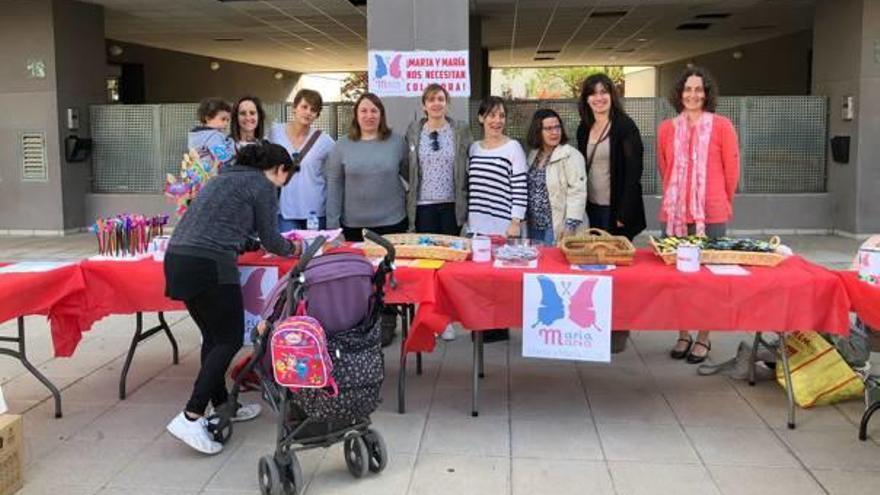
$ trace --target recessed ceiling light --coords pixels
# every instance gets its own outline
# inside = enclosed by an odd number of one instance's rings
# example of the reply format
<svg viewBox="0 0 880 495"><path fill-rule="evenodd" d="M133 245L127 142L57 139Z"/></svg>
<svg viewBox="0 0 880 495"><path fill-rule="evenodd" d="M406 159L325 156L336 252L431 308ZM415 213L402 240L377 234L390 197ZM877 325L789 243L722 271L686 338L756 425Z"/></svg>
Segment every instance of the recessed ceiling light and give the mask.
<svg viewBox="0 0 880 495"><path fill-rule="evenodd" d="M313 51L314 49L313 47L309 46L308 46L303 49L306 51Z"/></svg>
<svg viewBox="0 0 880 495"><path fill-rule="evenodd" d="M646 38L638 38L634 41L640 42L641 43L646 42L649 40Z"/></svg>

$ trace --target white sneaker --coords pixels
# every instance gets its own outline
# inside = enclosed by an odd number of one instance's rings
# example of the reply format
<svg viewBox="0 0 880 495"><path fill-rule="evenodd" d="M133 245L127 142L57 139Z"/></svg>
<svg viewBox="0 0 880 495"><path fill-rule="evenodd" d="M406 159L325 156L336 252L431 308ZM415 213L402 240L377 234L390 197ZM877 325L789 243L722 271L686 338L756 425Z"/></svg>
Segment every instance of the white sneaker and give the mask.
<svg viewBox="0 0 880 495"><path fill-rule="evenodd" d="M223 449L223 445L213 440L207 429L207 423L206 418L202 417L194 421L187 419L184 412L180 412L166 427L168 432L194 449L202 453L212 455L219 453Z"/></svg>
<svg viewBox="0 0 880 495"><path fill-rule="evenodd" d="M235 416L229 419L233 422L240 422L252 420L261 414L262 408L259 403L252 403L248 404L239 404L239 408L237 410ZM209 405L204 416L209 417L213 415L215 411L212 405Z"/></svg>
<svg viewBox="0 0 880 495"><path fill-rule="evenodd" d="M443 332L441 333L440 338L445 341L453 341L456 339L457 333L455 328L453 324L449 324Z"/></svg>

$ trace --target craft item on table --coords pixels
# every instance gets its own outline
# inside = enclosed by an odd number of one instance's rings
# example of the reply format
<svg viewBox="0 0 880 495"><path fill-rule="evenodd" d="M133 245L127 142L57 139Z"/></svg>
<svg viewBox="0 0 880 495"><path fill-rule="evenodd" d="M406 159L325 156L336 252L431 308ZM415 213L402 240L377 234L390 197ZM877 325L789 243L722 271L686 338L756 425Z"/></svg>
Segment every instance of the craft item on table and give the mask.
<svg viewBox="0 0 880 495"><path fill-rule="evenodd" d="M141 215L122 214L114 217L98 218L89 230L96 235L98 251L98 255L89 259L141 259L150 255L150 246L154 238L163 237L164 227L168 221L168 215L159 215L148 217Z"/></svg>
<svg viewBox="0 0 880 495"><path fill-rule="evenodd" d="M635 248L625 236L614 236L603 230L594 228L584 228L563 237L560 242L560 246L569 263L576 265L599 264L629 265L633 262L635 254Z"/></svg>
<svg viewBox="0 0 880 495"><path fill-rule="evenodd" d="M781 245L779 237L775 236L768 241L764 241L745 238L734 238L724 237L712 239L698 236L657 238L652 236L650 242L656 255L662 258L666 264L676 264L676 252L679 244L689 244L697 246L701 249L700 260L701 264L730 264L756 266L776 266L786 258L786 248Z"/></svg>
<svg viewBox="0 0 880 495"><path fill-rule="evenodd" d="M500 267L516 266L525 267L531 267L533 261L536 267L539 255L539 251L537 247L530 244L528 240L516 239L510 241L506 245L498 247L494 251L494 257L496 261L493 266Z"/></svg>
<svg viewBox="0 0 880 495"><path fill-rule="evenodd" d="M189 205L210 178L216 176L219 170L220 162L216 160L212 161L207 158L201 158L195 149L190 149L188 153L184 155L180 167L179 175L166 174L165 195L177 204L176 214L180 217L184 214Z"/></svg>
<svg viewBox="0 0 880 495"><path fill-rule="evenodd" d="M493 262L493 267L502 269L507 268L530 269L536 269L538 265L538 259L526 260L505 260L496 258Z"/></svg>
<svg viewBox="0 0 880 495"><path fill-rule="evenodd" d="M336 247L342 244L344 241L342 234L342 229L322 230L297 230L296 229L282 233L282 236L289 240L295 240L306 241L306 245L310 241L322 236L325 238L325 246L332 247Z"/></svg>
<svg viewBox="0 0 880 495"><path fill-rule="evenodd" d="M445 260L431 259L414 259L409 266L413 268L432 269L439 269L445 264Z"/></svg>
<svg viewBox="0 0 880 495"><path fill-rule="evenodd" d="M599 272L610 271L616 269L616 265L600 264L584 264L578 265L572 264L571 267L572 270L590 272Z"/></svg>
<svg viewBox="0 0 880 495"><path fill-rule="evenodd" d="M491 261L492 257L492 242L490 238L485 236L478 236L473 237L471 241L472 245L472 261L482 263Z"/></svg>
<svg viewBox="0 0 880 495"><path fill-rule="evenodd" d="M745 276L750 275L751 272L739 265L723 264L707 264L706 267L709 271L716 275L729 276Z"/></svg>
<svg viewBox="0 0 880 495"><path fill-rule="evenodd" d="M383 237L395 246L396 258L436 259L450 261L465 261L469 255L471 250L471 243L469 239L453 236L434 234L388 234ZM384 248L368 240L360 246L368 257L381 257L385 255Z"/></svg>
<svg viewBox="0 0 880 495"><path fill-rule="evenodd" d="M677 244L676 253L676 268L679 272L690 273L695 273L700 271L700 258L701 248L699 244L683 243Z"/></svg>

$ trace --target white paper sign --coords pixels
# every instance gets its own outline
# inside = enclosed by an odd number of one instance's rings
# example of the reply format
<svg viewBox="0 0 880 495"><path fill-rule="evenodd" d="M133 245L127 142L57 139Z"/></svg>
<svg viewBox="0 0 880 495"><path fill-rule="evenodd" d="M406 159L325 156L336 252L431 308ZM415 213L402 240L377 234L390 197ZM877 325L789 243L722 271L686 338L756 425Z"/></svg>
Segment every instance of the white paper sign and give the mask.
<svg viewBox="0 0 880 495"><path fill-rule="evenodd" d="M371 50L368 54L369 91L381 97L390 96L420 97L425 87L432 83L437 83L445 87L451 96L470 97L469 50L445 51L379 51Z"/></svg>
<svg viewBox="0 0 880 495"><path fill-rule="evenodd" d="M261 319L260 314L273 288L278 283L278 268L273 266L239 266L244 310L244 333L243 337L245 346L251 344L251 333Z"/></svg>
<svg viewBox="0 0 880 495"><path fill-rule="evenodd" d="M606 362L610 362L612 285L611 277L594 275L524 274L523 295L523 356L527 357Z"/></svg>

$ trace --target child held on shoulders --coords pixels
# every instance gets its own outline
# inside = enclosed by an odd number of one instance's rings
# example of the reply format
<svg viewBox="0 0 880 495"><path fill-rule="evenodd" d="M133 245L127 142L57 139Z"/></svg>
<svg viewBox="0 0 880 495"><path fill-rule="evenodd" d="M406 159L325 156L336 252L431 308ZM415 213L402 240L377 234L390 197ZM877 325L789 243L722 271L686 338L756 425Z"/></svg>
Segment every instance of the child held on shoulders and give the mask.
<svg viewBox="0 0 880 495"><path fill-rule="evenodd" d="M235 143L226 133L230 123L232 109L229 103L221 99L215 98L206 98L200 102L198 110L199 125L193 128L188 134L188 149L195 149L201 159L219 163L220 172L232 164L235 156Z"/></svg>

